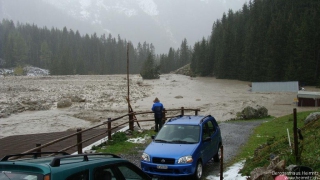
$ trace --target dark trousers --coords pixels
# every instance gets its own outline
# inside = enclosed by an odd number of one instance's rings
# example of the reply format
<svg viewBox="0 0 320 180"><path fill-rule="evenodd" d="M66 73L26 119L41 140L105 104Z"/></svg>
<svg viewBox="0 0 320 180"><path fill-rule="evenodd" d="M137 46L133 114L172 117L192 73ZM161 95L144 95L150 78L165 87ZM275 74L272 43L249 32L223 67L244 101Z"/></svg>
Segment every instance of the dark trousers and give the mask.
<svg viewBox="0 0 320 180"><path fill-rule="evenodd" d="M161 129L162 125L162 118L155 118L155 131L157 131L157 132Z"/></svg>

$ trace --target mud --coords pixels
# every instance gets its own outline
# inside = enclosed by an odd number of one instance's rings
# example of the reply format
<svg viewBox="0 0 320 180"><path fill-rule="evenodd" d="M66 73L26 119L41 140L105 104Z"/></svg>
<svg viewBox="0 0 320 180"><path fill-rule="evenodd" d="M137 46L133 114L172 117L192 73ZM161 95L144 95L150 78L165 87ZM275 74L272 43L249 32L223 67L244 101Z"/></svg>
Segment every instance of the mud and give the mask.
<svg viewBox="0 0 320 180"><path fill-rule="evenodd" d="M126 99L128 95L127 79L127 75L83 76L76 75L72 76L44 76L40 77L14 76L0 77L0 137L15 135L63 131L70 129L83 128L90 127L105 121L109 118L113 118L125 115L128 111L128 107ZM212 77L196 77L194 78L182 75L172 74L161 75L160 79L152 80L144 80L138 75L130 75L129 97L133 110L137 112L150 111L154 98L157 96L164 105L166 109L176 109L181 107L190 108L200 108L199 114L204 115L211 114L219 121L224 121L235 118L237 113L247 106L255 107L258 106L263 106L267 108L270 115L276 117L292 113L294 107L299 111L313 110L317 108L296 107L294 100L296 93L283 92L275 93L258 93L250 91L249 82L233 80L226 80L216 79ZM57 103L66 98L70 98L72 102L71 106L64 108L57 108ZM153 126L152 122L139 123L144 128L149 128ZM153 118L152 116L141 115L136 118L143 119ZM306 90L319 90L312 87L305 87ZM120 121L113 125L122 123Z"/></svg>

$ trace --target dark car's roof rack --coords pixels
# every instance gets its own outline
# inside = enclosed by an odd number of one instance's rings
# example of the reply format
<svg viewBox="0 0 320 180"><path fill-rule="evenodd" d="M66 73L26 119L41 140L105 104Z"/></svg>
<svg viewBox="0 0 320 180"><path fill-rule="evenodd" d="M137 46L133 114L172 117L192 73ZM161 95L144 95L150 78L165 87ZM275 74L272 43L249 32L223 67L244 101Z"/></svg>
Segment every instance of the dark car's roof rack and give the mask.
<svg viewBox="0 0 320 180"><path fill-rule="evenodd" d="M58 154L65 155L70 155L69 153L63 152L33 152L31 153L27 153L17 154L7 155L3 157L0 161L8 161L10 158L15 157L19 157L17 158L24 156L33 155L34 160L35 159L41 156L38 155L51 154L56 154L54 155Z"/></svg>
<svg viewBox="0 0 320 180"><path fill-rule="evenodd" d="M70 155L55 157L53 158L50 164L50 166L55 167L59 167L60 165L60 160L63 159L76 157L80 157L83 156L83 161L89 161L88 155L89 156L97 156L101 155L105 156L108 155L113 157L114 158L120 158L122 157L113 154L107 153L94 153L92 154L82 154Z"/></svg>

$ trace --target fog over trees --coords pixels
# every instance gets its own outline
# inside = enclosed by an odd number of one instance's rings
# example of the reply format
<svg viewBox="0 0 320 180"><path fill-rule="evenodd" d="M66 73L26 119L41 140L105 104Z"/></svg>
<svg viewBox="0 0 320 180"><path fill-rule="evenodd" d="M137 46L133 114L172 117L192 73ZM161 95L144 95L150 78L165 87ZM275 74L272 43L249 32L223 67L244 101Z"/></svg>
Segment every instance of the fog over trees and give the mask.
<svg viewBox="0 0 320 180"><path fill-rule="evenodd" d="M150 42L142 42L135 46L129 43L130 73L140 73L142 66L144 71L154 68L161 73L168 73L189 63L194 74L201 76L214 76L218 78L243 80L248 81L297 81L306 85L319 85L320 50L320 1L309 0L299 1L275 0L254 0L247 3L238 11L229 10L213 23L211 34L194 44L188 44L188 36L182 41L179 48L168 47L167 53L156 54L155 46ZM114 38L111 34L98 36L97 33L81 35L78 30L69 30L65 27L61 30L54 28L40 28L33 24L15 23L11 20L3 20L0 24L0 67L9 67L31 65L49 69L53 75L78 74L113 74L126 73L127 46L130 40L122 39L120 35ZM152 64L153 67L149 67L145 64Z"/></svg>
<svg viewBox="0 0 320 180"><path fill-rule="evenodd" d="M171 49L169 55L156 55L154 45L146 42L140 43L135 48L129 41L121 39L120 35L116 38L111 36L111 34L98 37L96 34L81 36L79 32L63 28L63 30L55 29L40 28L35 25L25 24L19 24L15 25L11 20L3 20L0 24L0 31L2 32L0 38L0 56L5 62L0 67L9 68L20 66L31 65L50 70L51 75L90 74L123 74L127 72L127 48L129 53L130 73L139 74L142 67L148 58L153 61L152 64L162 67L161 72L166 73L184 65L188 63L192 52L188 48L186 39L182 42L181 49L175 50Z"/></svg>

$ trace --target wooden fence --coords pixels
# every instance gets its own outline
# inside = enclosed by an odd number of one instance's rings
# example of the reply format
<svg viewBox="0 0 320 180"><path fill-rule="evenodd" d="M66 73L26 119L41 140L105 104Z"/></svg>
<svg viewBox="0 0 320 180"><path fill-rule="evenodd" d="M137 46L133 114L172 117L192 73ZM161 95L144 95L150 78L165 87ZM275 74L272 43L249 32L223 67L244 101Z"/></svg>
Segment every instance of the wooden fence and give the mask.
<svg viewBox="0 0 320 180"><path fill-rule="evenodd" d="M133 131L134 129L134 123L136 122L140 128L140 126L139 122L155 121L152 119L138 120L138 118L136 118L136 115L149 114L153 114L153 112L152 111L142 112L134 112L132 111L129 113L116 118L108 118L107 121L106 121L101 124L96 125L87 129L81 130L83 129L77 129L77 132L57 139L41 145L42 144L36 144L36 147L27 151L26 151L22 153L41 152L41 149L60 142L69 138L73 138L76 135L77 143L56 151L57 152L63 152L75 147L77 147L78 154L82 154L82 144L93 139L103 135L107 134L108 139L112 140L112 130L117 129L126 124L129 124L129 129ZM180 109L170 109L168 110L164 109L163 112L163 122L164 124L167 119L169 119L178 115L185 115L185 111L190 111L194 112L194 115L198 115L199 110L201 109L194 109L181 107ZM108 125L106 131L97 135L95 135L87 139L83 140L82 137L82 133L89 131L104 125ZM112 122L125 118L125 117L129 117L129 120L123 123L116 126L112 126ZM174 116L166 116L168 112L177 112L178 114Z"/></svg>

